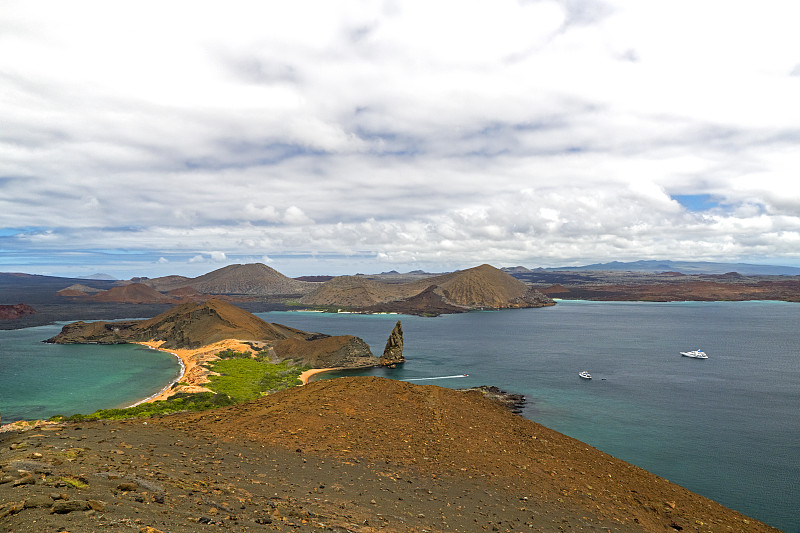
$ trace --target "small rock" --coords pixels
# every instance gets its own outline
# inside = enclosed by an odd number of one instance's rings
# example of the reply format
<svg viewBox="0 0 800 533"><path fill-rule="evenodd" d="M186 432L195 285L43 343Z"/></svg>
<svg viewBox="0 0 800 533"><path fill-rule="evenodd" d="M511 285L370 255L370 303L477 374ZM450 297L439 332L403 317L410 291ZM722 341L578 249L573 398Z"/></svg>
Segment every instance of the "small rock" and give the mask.
<svg viewBox="0 0 800 533"><path fill-rule="evenodd" d="M204 517L200 517L197 521L202 524L213 524L214 522L214 520L208 517L202 516Z"/></svg>
<svg viewBox="0 0 800 533"><path fill-rule="evenodd" d="M69 496L65 493L56 493L54 492L49 494L50 498L53 500L67 500Z"/></svg>
<svg viewBox="0 0 800 533"><path fill-rule="evenodd" d="M162 493L158 493L153 495L153 501L156 503L160 504L164 504L165 502L165 495Z"/></svg>
<svg viewBox="0 0 800 533"><path fill-rule="evenodd" d="M104 512L106 507L106 503L102 501L98 500L89 500L88 503L91 509L98 512Z"/></svg>
<svg viewBox="0 0 800 533"><path fill-rule="evenodd" d="M11 502L1 505L0 506L0 519L18 513L24 509L24 501L18 502Z"/></svg>
<svg viewBox="0 0 800 533"><path fill-rule="evenodd" d="M123 482L118 484L116 488L119 490L124 491L129 491L127 492L135 491L139 488L137 483L127 482Z"/></svg>
<svg viewBox="0 0 800 533"><path fill-rule="evenodd" d="M50 507L54 501L50 497L46 496L34 496L24 501L24 508L31 508Z"/></svg>
<svg viewBox="0 0 800 533"><path fill-rule="evenodd" d="M270 524L272 523L272 519L270 518L256 518L255 521L256 523L264 525L265 524Z"/></svg>
<svg viewBox="0 0 800 533"><path fill-rule="evenodd" d="M35 479L32 474L28 473L28 474L24 475L20 478L14 481L12 484L13 487L30 484L35 484Z"/></svg>
<svg viewBox="0 0 800 533"><path fill-rule="evenodd" d="M149 526L144 526L146 527L141 528L139 532L140 533L164 533L162 531Z"/></svg>
<svg viewBox="0 0 800 533"><path fill-rule="evenodd" d="M84 511L89 509L89 505L87 501L81 500L69 500L65 501L55 501L51 509L51 513L60 514L65 514L76 511Z"/></svg>
<svg viewBox="0 0 800 533"><path fill-rule="evenodd" d="M10 475L6 474L7 475L0 476L0 484L4 484L13 482L16 478Z"/></svg>

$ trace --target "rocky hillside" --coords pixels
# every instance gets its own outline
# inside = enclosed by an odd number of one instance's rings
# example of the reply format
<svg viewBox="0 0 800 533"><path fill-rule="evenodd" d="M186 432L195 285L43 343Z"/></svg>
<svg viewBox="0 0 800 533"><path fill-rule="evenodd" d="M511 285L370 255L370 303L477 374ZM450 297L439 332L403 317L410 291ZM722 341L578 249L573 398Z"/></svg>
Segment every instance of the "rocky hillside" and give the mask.
<svg viewBox="0 0 800 533"><path fill-rule="evenodd" d="M162 419L154 423L211 435L228 442L246 440L297 451L308 457L337 457L341 462L373 462L402 485L409 476L430 475L435 479L459 480L466 484L438 503L442 511L424 514L433 531L482 531L481 527L458 521L463 514L496 531L532 530L559 531L559 526L536 520L554 510L564 518L577 515L587 520L581 530L648 531L775 531L674 484L580 442L514 414L486 399L480 391L460 391L431 386L423 386L374 377L359 377L320 381L217 411ZM504 486L515 500L481 517L478 509L462 502L469 482L482 483L489 493ZM386 516L397 528L402 524L393 517L403 514L404 503L392 497L388 494L371 494L375 506L380 501L396 506Z"/></svg>
<svg viewBox="0 0 800 533"><path fill-rule="evenodd" d="M319 368L336 367L363 367L378 366L382 364L379 358L373 356L367 344L356 336L332 336L306 332L278 324L269 323L225 301L213 299L203 303L189 303L178 305L151 319L146 320L107 322L76 322L63 327L61 333L47 341L62 344L77 344L86 343L115 344L131 342L164 341L161 348L194 349L227 339L235 339L251 342L260 347L269 348L272 355L281 360L292 359Z"/></svg>
<svg viewBox="0 0 800 533"><path fill-rule="evenodd" d="M480 309L496 309L546 306L555 303L550 298L504 272L489 265L482 265L478 267L423 279L408 283L386 283L358 276L342 276L323 284L311 293L302 298L301 302L308 305L334 306L373 311L377 310L424 314L435 314Z"/></svg>
<svg viewBox="0 0 800 533"><path fill-rule="evenodd" d="M212 294L228 294L261 296L284 295L297 295L306 293L316 288L315 284L292 279L261 263L230 265L194 278L188 278L180 276L170 276L145 280L141 282L159 291L169 291L185 287L189 287L201 293Z"/></svg>

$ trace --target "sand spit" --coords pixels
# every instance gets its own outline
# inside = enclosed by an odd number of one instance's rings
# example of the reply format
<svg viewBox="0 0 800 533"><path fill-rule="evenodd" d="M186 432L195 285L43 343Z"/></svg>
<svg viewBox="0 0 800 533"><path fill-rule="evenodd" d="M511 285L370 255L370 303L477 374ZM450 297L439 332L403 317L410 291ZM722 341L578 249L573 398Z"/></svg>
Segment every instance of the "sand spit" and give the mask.
<svg viewBox="0 0 800 533"><path fill-rule="evenodd" d="M187 393L208 392L211 390L203 385L210 381L207 377L213 373L203 365L209 361L218 360L217 353L227 350L234 350L240 352L253 351L252 346L242 341L234 339L228 339L194 349L161 349L163 341L138 342L138 344L172 354L180 360L183 368L180 376L158 394L145 399L136 404L166 399L177 393Z"/></svg>

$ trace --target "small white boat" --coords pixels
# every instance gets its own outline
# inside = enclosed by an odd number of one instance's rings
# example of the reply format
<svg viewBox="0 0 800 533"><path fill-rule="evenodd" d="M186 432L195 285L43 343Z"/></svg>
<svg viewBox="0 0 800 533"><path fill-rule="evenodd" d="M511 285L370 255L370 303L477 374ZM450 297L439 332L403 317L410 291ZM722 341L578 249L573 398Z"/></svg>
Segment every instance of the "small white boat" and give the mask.
<svg viewBox="0 0 800 533"><path fill-rule="evenodd" d="M578 374L581 378L586 379L592 379L592 378L591 374L587 371L583 371Z"/></svg>
<svg viewBox="0 0 800 533"><path fill-rule="evenodd" d="M700 350L691 350L693 351L681 352L680 352L682 356L699 359L708 359L707 355L704 351Z"/></svg>

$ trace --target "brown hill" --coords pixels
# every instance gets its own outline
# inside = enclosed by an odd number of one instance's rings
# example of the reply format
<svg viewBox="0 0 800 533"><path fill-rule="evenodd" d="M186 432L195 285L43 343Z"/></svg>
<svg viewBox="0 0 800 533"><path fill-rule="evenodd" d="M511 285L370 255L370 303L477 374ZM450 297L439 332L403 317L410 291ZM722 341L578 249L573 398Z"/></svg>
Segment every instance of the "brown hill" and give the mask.
<svg viewBox="0 0 800 533"><path fill-rule="evenodd" d="M373 305L364 309L365 311L375 313L399 313L412 315L429 316L437 316L443 314L449 314L465 312L469 310L463 307L457 306L447 303L441 295L435 292L437 288L435 285L431 285L420 293L405 299L386 302Z"/></svg>
<svg viewBox="0 0 800 533"><path fill-rule="evenodd" d="M96 293L88 299L99 302L110 302L140 304L167 303L174 301L173 298L163 294L146 285L139 283L132 283Z"/></svg>
<svg viewBox="0 0 800 533"><path fill-rule="evenodd" d="M143 281L147 285L161 291L169 291L184 287L190 287L202 293L211 294L227 294L264 296L283 295L297 295L306 293L314 289L317 285L292 279L261 263L244 264L237 264L224 267L195 278L186 278L179 276L171 276Z"/></svg>
<svg viewBox="0 0 800 533"><path fill-rule="evenodd" d="M450 303L468 308L487 308L494 309L544 306L553 304L552 300L504 272L485 263L484 265L422 281L416 283L430 284L435 282L438 286L438 292Z"/></svg>
<svg viewBox="0 0 800 533"><path fill-rule="evenodd" d="M161 419L152 423L214 436L230 443L249 441L296 450L307 457L337 457L346 464L362 461L377 464L385 475L401 481L427 475L446 483L465 484L440 503L443 511L434 513L438 531L480 531L490 518L476 516L475 530L437 522L452 510L450 521L476 510L469 506L456 508L472 483L483 484L487 493L505 489L512 497L494 519L502 523L502 531L529 530L522 524L539 514L558 510L566 517L576 514L595 523L587 529L626 531L775 531L725 507L587 445L514 414L483 397L482 393L416 385L375 377L358 377L320 381L260 398L254 401L209 412ZM546 526L545 531L559 531L558 524ZM373 493L373 505L384 498ZM403 504L388 496L399 507Z"/></svg>
<svg viewBox="0 0 800 533"><path fill-rule="evenodd" d="M176 306L149 320L106 322L77 322L65 325L60 333L46 342L64 344L79 344L83 343L114 344L137 342L163 341L162 348L173 349L194 349L228 339L251 342L261 347L270 348L270 353L279 359L293 359L317 368L381 366L380 360L373 356L368 346L360 338L346 335L333 337L316 333L306 332L278 324L269 323L242 309L222 300L212 299L202 303L187 303Z"/></svg>
<svg viewBox="0 0 800 533"><path fill-rule="evenodd" d="M388 284L366 278L362 276L338 276L322 284L311 293L300 299L303 304L322 306L335 306L349 308L363 308L377 304L409 297L415 294L413 288L405 284Z"/></svg>
<svg viewBox="0 0 800 533"><path fill-rule="evenodd" d="M63 297L84 297L101 292L102 292L102 289L99 289L82 284L73 284L63 289L59 290L56 294Z"/></svg>
<svg viewBox="0 0 800 533"><path fill-rule="evenodd" d="M385 283L359 276L342 276L325 283L313 292L302 298L301 302L309 305L332 306L372 310L381 309L424 314L435 314L476 309L494 309L547 306L554 303L550 298L504 272L489 265L482 266L407 283ZM425 291L429 292L415 301L414 297L422 295ZM425 304L430 304L432 308L428 309Z"/></svg>

